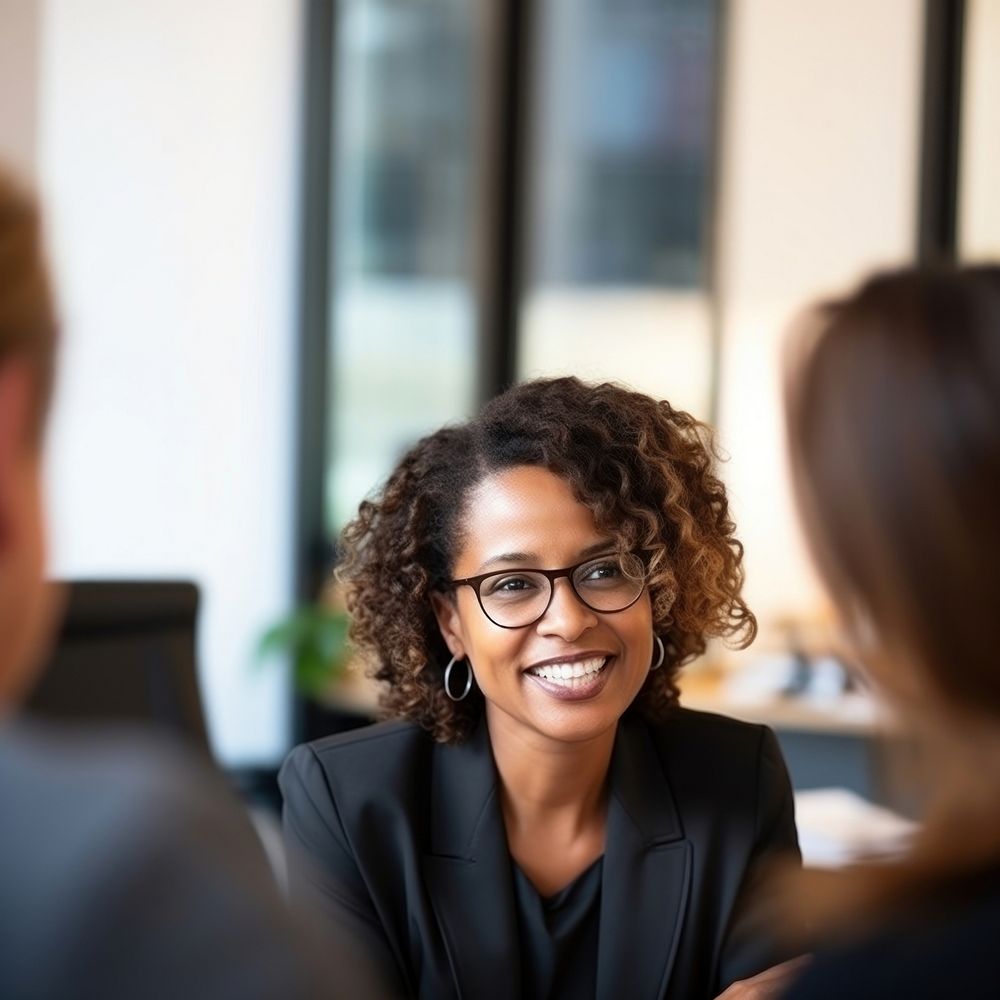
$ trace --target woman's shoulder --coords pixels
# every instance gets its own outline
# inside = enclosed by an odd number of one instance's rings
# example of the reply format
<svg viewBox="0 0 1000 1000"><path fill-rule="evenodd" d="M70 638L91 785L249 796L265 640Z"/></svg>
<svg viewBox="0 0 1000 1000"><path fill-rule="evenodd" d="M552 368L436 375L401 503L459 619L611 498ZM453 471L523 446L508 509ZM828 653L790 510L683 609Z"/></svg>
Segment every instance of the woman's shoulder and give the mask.
<svg viewBox="0 0 1000 1000"><path fill-rule="evenodd" d="M296 747L291 753L307 752L323 758L363 756L367 754L379 754L413 748L422 743L432 743L431 736L415 722L401 719L392 719L320 738Z"/></svg>
<svg viewBox="0 0 1000 1000"><path fill-rule="evenodd" d="M278 778L286 798L297 786L309 791L346 794L355 788L364 790L369 795L373 789L381 789L386 795L412 788L421 771L428 770L430 755L434 742L430 735L417 724L404 720L391 720L318 739L295 747L285 760Z"/></svg>
<svg viewBox="0 0 1000 1000"><path fill-rule="evenodd" d="M403 719L392 719L303 743L294 748L285 761L282 771L297 770L304 773L318 769L323 772L327 781L332 777L347 777L356 773L369 783L399 772L400 767L407 764L413 766L422 761L434 742L429 733L414 722Z"/></svg>
<svg viewBox="0 0 1000 1000"><path fill-rule="evenodd" d="M646 722L655 741L662 746L667 747L683 744L689 749L696 747L710 754L725 754L749 752L774 739L772 731L766 726L715 713L685 708L679 705L674 707L660 720Z"/></svg>
<svg viewBox="0 0 1000 1000"><path fill-rule="evenodd" d="M707 855L724 868L749 861L753 852L780 852L792 859L798 855L792 788L775 735L765 726L710 713L675 708L659 721L647 724L655 754L686 835L696 843L712 846Z"/></svg>
<svg viewBox="0 0 1000 1000"><path fill-rule="evenodd" d="M372 885L379 885L382 896L391 896L405 884L407 865L423 849L426 813L432 772L432 739L421 728L409 722L387 722L332 736L297 746L285 761L278 779L283 798L283 823L290 872L305 895L319 891L326 899L323 908L331 901L363 916L371 910Z"/></svg>
<svg viewBox="0 0 1000 1000"><path fill-rule="evenodd" d="M733 801L746 796L754 797L764 789L779 789L783 795L790 788L786 766L776 736L767 726L713 713L693 710L676 706L660 720L646 723L664 770L675 789L703 790L706 775L712 775L711 787L720 790Z"/></svg>

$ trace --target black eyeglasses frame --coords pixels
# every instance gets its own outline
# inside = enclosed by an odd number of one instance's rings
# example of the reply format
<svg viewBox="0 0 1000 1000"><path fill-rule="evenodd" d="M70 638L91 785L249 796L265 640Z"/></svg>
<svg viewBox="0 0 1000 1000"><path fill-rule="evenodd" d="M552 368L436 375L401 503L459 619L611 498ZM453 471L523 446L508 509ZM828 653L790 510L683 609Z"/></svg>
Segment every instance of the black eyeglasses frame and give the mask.
<svg viewBox="0 0 1000 1000"><path fill-rule="evenodd" d="M451 580L447 582L446 589L455 590L460 586L466 585L471 587L476 595L480 608L489 621L501 628L512 630L531 627L543 618L551 605L554 596L556 579L566 578L576 599L588 609L599 614L617 614L633 606L639 599L645 589L645 581L634 599L623 607L610 611L593 607L579 594L573 579L573 573L583 566L618 553L611 552L601 554L593 555L571 566L560 569L548 570L531 567L518 567L501 570L497 570L471 577ZM518 573L531 573L543 576L549 581L549 597L544 608L533 620L522 625L505 625L492 618L484 606L481 594L481 586L488 578Z"/></svg>

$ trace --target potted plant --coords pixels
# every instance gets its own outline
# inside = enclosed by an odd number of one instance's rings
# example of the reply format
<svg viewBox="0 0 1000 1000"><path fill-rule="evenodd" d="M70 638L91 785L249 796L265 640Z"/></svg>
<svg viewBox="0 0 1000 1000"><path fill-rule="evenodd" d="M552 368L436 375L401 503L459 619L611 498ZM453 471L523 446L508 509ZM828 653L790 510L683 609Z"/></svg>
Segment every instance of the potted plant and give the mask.
<svg viewBox="0 0 1000 1000"><path fill-rule="evenodd" d="M271 660L284 656L290 664L297 702L295 742L306 741L374 722L376 707L376 691L358 668L348 636L350 618L333 585L323 591L316 602L298 608L268 628L258 641L258 660Z"/></svg>

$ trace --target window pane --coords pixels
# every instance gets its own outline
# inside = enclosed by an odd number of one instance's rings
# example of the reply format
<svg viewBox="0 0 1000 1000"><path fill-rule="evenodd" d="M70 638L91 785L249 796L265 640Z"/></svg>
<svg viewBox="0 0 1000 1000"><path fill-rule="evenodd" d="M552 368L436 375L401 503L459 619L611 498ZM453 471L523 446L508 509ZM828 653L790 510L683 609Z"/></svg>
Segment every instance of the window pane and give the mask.
<svg viewBox="0 0 1000 1000"><path fill-rule="evenodd" d="M519 367L521 376L560 371L622 379L703 414L707 411L711 363L704 238L710 194L715 70L715 3L704 0L548 0L538 6L539 32L534 58L537 86L530 175L528 268Z"/></svg>
<svg viewBox="0 0 1000 1000"><path fill-rule="evenodd" d="M480 5L454 0L350 0L339 5L335 126L334 268L331 325L330 459L328 464L327 519L335 531L353 514L360 499L384 478L404 450L423 434L470 411L474 394L475 304L471 273L477 178L473 124L479 115Z"/></svg>
<svg viewBox="0 0 1000 1000"><path fill-rule="evenodd" d="M997 58L997 41L1000 37L1000 5L993 0L968 0L962 88L963 100L961 129L958 246L959 256L968 259L999 258L1000 254L1000 187L996 182L1000 166L1000 103L996 100L1000 89L1000 62Z"/></svg>

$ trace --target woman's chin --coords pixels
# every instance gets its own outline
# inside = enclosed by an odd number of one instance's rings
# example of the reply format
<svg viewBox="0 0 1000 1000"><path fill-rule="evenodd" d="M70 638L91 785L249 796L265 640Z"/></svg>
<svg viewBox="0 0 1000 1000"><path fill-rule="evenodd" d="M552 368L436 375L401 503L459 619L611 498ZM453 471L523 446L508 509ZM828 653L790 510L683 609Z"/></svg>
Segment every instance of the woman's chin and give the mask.
<svg viewBox="0 0 1000 1000"><path fill-rule="evenodd" d="M551 741L567 743L583 743L597 738L614 730L626 708L609 699L592 699L588 701L567 701L556 699L548 699L540 705L536 702L522 706L522 710L515 713L504 712L510 721Z"/></svg>

